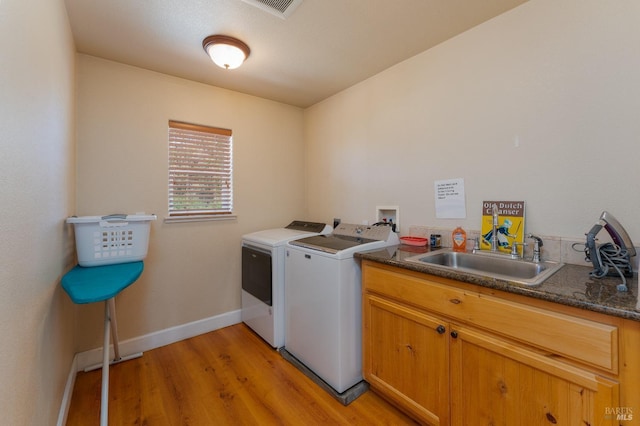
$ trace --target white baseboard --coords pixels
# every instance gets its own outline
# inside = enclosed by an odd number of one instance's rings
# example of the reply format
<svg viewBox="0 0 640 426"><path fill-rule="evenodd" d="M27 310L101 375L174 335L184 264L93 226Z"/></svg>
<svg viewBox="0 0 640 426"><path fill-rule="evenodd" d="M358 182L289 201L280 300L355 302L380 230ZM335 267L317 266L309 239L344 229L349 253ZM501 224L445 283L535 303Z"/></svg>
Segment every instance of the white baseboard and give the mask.
<svg viewBox="0 0 640 426"><path fill-rule="evenodd" d="M232 325L241 323L241 310L235 310L223 314L189 323L119 342L120 353L121 357L153 349ZM77 372L98 364L102 364L102 348L98 348L78 353L74 357L68 377L58 418L57 426L65 426L69 407L71 400ZM113 345L110 350L113 356Z"/></svg>
<svg viewBox="0 0 640 426"><path fill-rule="evenodd" d="M142 352L170 344L241 322L241 310L236 310L208 318L170 328L138 337L119 342L120 355L124 357L131 354ZM84 352L78 353L77 371L83 370L94 365L102 363L102 348L97 348ZM113 355L113 346L110 346L111 355Z"/></svg>

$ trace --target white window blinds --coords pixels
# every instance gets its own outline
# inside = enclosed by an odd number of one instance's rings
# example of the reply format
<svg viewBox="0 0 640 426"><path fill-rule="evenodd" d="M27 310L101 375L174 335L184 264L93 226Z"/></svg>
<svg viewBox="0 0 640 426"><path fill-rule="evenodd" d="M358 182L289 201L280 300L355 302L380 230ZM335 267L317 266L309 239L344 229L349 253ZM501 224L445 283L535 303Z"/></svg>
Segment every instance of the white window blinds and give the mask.
<svg viewBox="0 0 640 426"><path fill-rule="evenodd" d="M174 121L169 121L169 217L223 214L231 214L233 205L232 176L232 130L209 127Z"/></svg>

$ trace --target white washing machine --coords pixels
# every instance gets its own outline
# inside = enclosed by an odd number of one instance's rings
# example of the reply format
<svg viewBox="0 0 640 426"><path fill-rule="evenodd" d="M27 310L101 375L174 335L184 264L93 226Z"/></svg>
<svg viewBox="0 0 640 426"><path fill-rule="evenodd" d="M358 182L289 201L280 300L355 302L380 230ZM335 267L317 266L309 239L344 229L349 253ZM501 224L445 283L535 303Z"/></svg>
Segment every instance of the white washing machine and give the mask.
<svg viewBox="0 0 640 426"><path fill-rule="evenodd" d="M242 283L241 316L243 321L274 348L281 348L284 344L285 339L284 320L284 281L285 277L284 268L285 264L284 257L285 244L293 239L330 233L333 228L323 223L300 221L293 221L286 227L260 231L244 235L242 239Z"/></svg>
<svg viewBox="0 0 640 426"><path fill-rule="evenodd" d="M389 226L369 226L349 224L339 224L331 234L297 239L287 244L285 264L286 281L285 292L285 352L291 355L329 385L338 394L342 394L362 381L361 320L361 275L359 262L354 257L354 253L399 244L399 239Z"/></svg>

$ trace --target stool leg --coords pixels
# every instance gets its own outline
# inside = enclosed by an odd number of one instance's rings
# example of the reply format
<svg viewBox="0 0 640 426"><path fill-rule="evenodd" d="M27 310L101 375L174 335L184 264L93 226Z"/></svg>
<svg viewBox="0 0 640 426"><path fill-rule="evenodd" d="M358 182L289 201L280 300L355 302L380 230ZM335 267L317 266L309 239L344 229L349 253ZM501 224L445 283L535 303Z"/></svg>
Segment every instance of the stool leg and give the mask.
<svg viewBox="0 0 640 426"><path fill-rule="evenodd" d="M103 350L102 382L101 395L101 402L100 425L103 426L108 426L108 414L109 384L109 342L110 326L109 305L109 301L105 301L104 335Z"/></svg>
<svg viewBox="0 0 640 426"><path fill-rule="evenodd" d="M109 309L109 314L111 325L111 330L114 349L114 362L119 362L121 359L119 352L119 343L117 322L116 318L115 303L115 296L107 301Z"/></svg>

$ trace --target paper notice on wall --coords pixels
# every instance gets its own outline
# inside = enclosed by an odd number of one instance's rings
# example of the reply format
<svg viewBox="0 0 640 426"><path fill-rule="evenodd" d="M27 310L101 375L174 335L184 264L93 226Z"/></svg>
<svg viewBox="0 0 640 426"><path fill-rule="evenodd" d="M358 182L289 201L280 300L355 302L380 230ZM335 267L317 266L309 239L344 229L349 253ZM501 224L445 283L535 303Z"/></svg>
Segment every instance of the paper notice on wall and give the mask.
<svg viewBox="0 0 640 426"><path fill-rule="evenodd" d="M434 181L436 218L445 219L459 219L466 218L466 210L464 184L464 179L459 178L455 179Z"/></svg>

